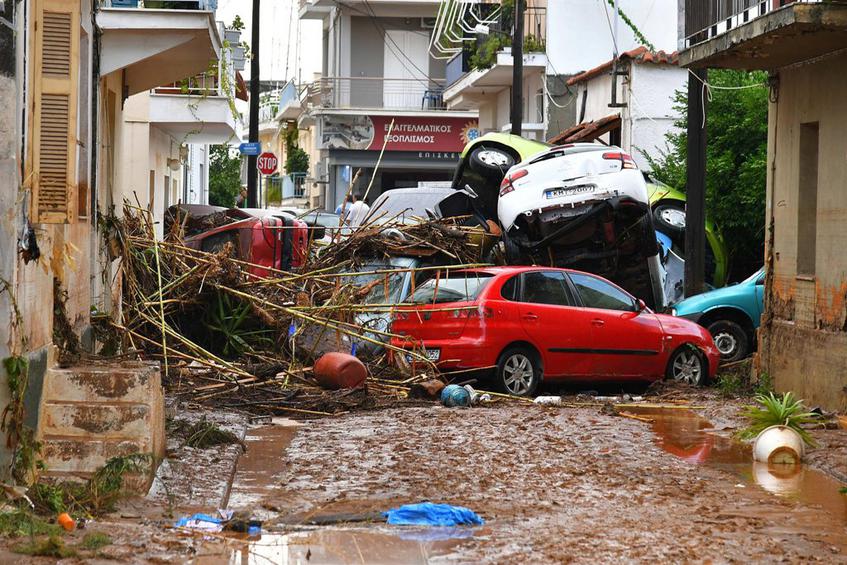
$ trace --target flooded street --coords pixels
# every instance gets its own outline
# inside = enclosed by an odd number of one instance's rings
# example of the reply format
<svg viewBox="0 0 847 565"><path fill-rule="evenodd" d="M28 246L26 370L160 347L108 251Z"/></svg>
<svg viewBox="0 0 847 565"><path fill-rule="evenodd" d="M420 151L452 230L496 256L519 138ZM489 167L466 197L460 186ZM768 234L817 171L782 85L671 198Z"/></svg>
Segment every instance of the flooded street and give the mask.
<svg viewBox="0 0 847 565"><path fill-rule="evenodd" d="M290 422L248 431L248 454L239 461L229 507L266 519L262 537L209 545L199 563L421 563L445 561L472 562L575 562L633 560L804 561L847 562L847 497L839 493L840 483L806 466L790 471L753 465L749 450L688 409L627 409L645 421L605 415L592 408L570 409L517 405L453 410L437 407L390 410L312 421L295 428ZM406 528L374 523L304 526L311 519L339 515L370 516L399 505L425 500L466 506L483 516L487 525L476 529Z"/></svg>

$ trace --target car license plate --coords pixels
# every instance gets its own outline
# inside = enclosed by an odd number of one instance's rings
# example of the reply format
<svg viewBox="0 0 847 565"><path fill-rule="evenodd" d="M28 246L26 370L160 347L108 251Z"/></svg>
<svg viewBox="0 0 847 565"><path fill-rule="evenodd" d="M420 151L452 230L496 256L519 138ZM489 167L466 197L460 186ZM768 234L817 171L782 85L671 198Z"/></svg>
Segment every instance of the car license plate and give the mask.
<svg viewBox="0 0 847 565"><path fill-rule="evenodd" d="M440 358L440 349L429 349L424 352L426 358L430 361L438 361ZM410 364L413 360L413 356L410 354L406 354L406 361Z"/></svg>
<svg viewBox="0 0 847 565"><path fill-rule="evenodd" d="M581 185L564 188L553 189L545 191L545 196L547 199L551 199L578 194L591 193L596 189L596 186L592 184L587 184L585 185Z"/></svg>

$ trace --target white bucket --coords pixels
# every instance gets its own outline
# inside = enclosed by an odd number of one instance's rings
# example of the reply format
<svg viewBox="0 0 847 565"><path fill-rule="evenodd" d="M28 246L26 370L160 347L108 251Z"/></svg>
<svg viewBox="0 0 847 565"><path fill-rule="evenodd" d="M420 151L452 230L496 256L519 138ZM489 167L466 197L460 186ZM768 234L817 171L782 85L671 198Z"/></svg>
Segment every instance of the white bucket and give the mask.
<svg viewBox="0 0 847 565"><path fill-rule="evenodd" d="M790 465L799 464L804 456L804 442L798 433L789 427L777 425L765 429L756 437L753 448L753 456L755 461L777 465L777 464Z"/></svg>

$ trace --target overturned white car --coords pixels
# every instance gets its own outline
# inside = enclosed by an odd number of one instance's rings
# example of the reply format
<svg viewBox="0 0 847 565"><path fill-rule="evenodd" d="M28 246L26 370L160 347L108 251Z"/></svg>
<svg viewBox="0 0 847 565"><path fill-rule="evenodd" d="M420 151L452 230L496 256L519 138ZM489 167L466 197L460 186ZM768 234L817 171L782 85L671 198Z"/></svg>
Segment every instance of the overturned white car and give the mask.
<svg viewBox="0 0 847 565"><path fill-rule="evenodd" d="M584 269L612 280L658 310L665 306L660 256L650 211L647 188L643 176L631 156L620 148L593 143L577 143L552 148L512 167L502 181L498 203L498 217L503 228L506 259L509 264L524 264L528 261L537 264Z"/></svg>

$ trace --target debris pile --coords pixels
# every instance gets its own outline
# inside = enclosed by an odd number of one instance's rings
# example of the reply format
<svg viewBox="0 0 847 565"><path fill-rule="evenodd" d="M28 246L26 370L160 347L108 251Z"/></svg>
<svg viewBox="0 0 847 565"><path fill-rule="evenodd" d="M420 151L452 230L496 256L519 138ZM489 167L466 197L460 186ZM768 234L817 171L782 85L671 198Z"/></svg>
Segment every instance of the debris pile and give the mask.
<svg viewBox="0 0 847 565"><path fill-rule="evenodd" d="M122 337L124 350L161 360L165 383L172 394L183 400L265 414L327 414L407 398L410 385L437 377L437 369L422 356L412 351L419 374L402 374L387 361L392 348L388 331L362 327L355 322L357 312L381 311L389 315L392 304L367 304L362 297L380 284L389 285L388 273L364 273L354 270L366 262L398 254L426 256L440 253L453 268L478 265L481 245L472 243L473 236L482 229L462 226L457 220L435 220L409 225L393 223L367 226L316 252L310 249L308 265L298 274L262 266L266 276L259 276L251 264L233 257L232 243L226 243L214 254L185 246L180 222L173 221L163 241L156 238L149 212L127 205L108 244L121 255L122 309L119 320L111 323ZM320 351L298 345L298 336L305 332L321 336L347 336L347 342L373 344L380 353L371 353L366 387L331 391L318 385L311 368ZM378 275L368 286L358 287L352 281L361 274Z"/></svg>

